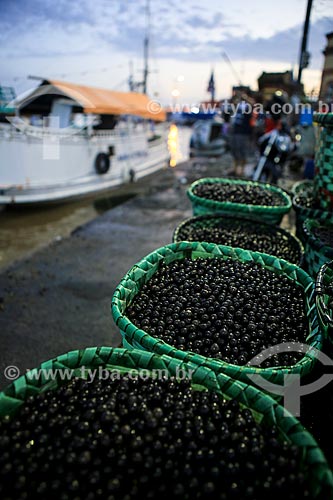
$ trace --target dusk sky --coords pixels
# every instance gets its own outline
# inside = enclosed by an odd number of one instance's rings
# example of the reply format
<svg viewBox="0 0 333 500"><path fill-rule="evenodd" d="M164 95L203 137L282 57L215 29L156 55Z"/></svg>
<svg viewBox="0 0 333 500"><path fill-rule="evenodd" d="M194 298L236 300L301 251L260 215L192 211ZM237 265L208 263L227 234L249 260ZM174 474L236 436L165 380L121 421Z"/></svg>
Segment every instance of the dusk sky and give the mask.
<svg viewBox="0 0 333 500"><path fill-rule="evenodd" d="M284 71L293 67L296 72L307 1L303 0L204 0L151 0L150 73L148 84L148 94L157 96L164 105L172 102L171 92L176 85L180 93L179 102L190 104L209 97L206 90L211 70L215 71L216 98L230 97L232 85L239 84L233 72L222 56L223 52L227 53L241 82L256 88L258 76L264 71ZM145 33L145 0L0 0L0 37L2 60L0 75L0 84L13 86L18 94L33 87L38 83L27 79L28 74L119 90L128 90L129 63L133 63L135 80L141 79L143 66L143 41ZM322 52L326 44L325 34L333 30L333 0L313 0L308 49L312 55L310 65L303 73L303 80L307 91L318 90L324 59Z"/></svg>

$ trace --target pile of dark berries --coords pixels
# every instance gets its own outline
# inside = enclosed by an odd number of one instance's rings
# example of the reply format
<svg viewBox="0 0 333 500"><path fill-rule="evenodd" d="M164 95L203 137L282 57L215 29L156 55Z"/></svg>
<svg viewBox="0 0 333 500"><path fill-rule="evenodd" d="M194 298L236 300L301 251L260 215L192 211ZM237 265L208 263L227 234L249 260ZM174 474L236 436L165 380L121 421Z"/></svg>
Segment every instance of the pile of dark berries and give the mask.
<svg viewBox="0 0 333 500"><path fill-rule="evenodd" d="M320 206L318 201L313 194L314 193L305 192L295 197L294 200L293 204L302 208L316 209L320 209Z"/></svg>
<svg viewBox="0 0 333 500"><path fill-rule="evenodd" d="M322 225L324 226L315 227L311 230L316 238L318 238L323 245L328 246L333 248L333 225Z"/></svg>
<svg viewBox="0 0 333 500"><path fill-rule="evenodd" d="M250 205L273 206L282 206L286 203L280 194L269 190L262 186L250 184L214 183L206 183L198 184L193 190L193 192L196 196L216 201L223 202L238 203Z"/></svg>
<svg viewBox="0 0 333 500"><path fill-rule="evenodd" d="M198 241L243 248L248 250L262 252L284 259L299 265L301 254L299 247L296 241L291 239L283 230L269 225L257 222L238 219L228 219L224 217L209 217L190 220L180 228L177 234L177 241Z"/></svg>
<svg viewBox="0 0 333 500"><path fill-rule="evenodd" d="M284 275L278 274L254 262L246 263L230 259L216 258L199 258L194 260L185 258L160 267L150 280L141 289L125 313L135 325L150 334L181 350L189 351L242 366L267 348L283 342L304 342L308 334L308 328L303 289L293 281ZM299 353L290 352L273 355L262 363L261 367L285 365L289 366L294 364L303 356Z"/></svg>
<svg viewBox="0 0 333 500"><path fill-rule="evenodd" d="M29 398L13 420L7 419L1 424L0 459L0 492L2 500L75 499L167 499L171 498L252 499L310 498L306 477L307 469L302 473L302 457L299 449L282 440L276 429L262 426L256 422L250 410L241 408L235 400L227 401L215 393L193 390L188 380L179 381L171 378L142 380L124 376L117 380L99 380L92 383L77 379L59 389Z"/></svg>

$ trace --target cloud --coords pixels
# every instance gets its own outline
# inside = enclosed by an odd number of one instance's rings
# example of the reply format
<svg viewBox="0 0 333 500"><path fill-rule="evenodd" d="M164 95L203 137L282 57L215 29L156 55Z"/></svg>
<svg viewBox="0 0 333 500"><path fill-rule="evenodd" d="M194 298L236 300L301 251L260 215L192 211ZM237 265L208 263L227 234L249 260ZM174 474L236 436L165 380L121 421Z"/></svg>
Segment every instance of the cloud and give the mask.
<svg viewBox="0 0 333 500"><path fill-rule="evenodd" d="M190 9L188 3L184 0L183 5L188 15L180 15L178 11L173 11L164 7L158 9L155 4L154 22L152 28L152 43L155 57L197 62L220 60L224 50L233 61L250 60L283 62L289 66L298 62L303 24L298 24L290 28L282 30L268 37L252 37L245 31L240 37L233 34L232 28L240 26L234 22L230 22L217 10L210 10L208 14L206 9L201 11L199 7ZM103 30L99 30L98 36L111 45L118 51L135 55L142 46L145 33L145 27L144 22L136 21L132 11L128 11L127 16L127 21L117 33L107 33ZM311 68L322 69L322 51L326 43L325 34L331 29L333 18L326 17L317 20L310 25L309 40L308 48L311 54Z"/></svg>
<svg viewBox="0 0 333 500"><path fill-rule="evenodd" d="M69 24L84 23L90 24L94 18L92 10L89 3L85 0L79 4L76 2L69 2L65 0L57 0L56 2L49 0L14 0L10 1L2 1L2 13L0 19L0 26L5 27L16 25L23 25L25 21L29 23L36 22L43 22L51 19L55 23Z"/></svg>
<svg viewBox="0 0 333 500"><path fill-rule="evenodd" d="M53 58L56 64L61 67L61 58L74 56L84 64L85 53L104 55L109 60L111 54L126 58L142 58L145 29L144 0L111 1L107 0L79 0L75 1L61 0L0 0L2 14L0 18L0 40L3 46L2 53L5 59ZM151 2L151 52L155 59L174 59L175 61L206 62L222 61L222 51L226 52L232 61L264 61L284 63L289 66L297 62L302 31L302 23L266 37L258 37L250 36L248 31L237 24L238 17L228 17L222 13L218 2L212 1L209 9L198 0L183 0L180 7L177 0L168 0L167 4L158 2ZM320 18L311 24L309 36L309 50L312 54L310 68L321 69L323 60L322 51L326 43L325 34L331 30L333 18ZM241 36L237 36L234 29L236 27Z"/></svg>
<svg viewBox="0 0 333 500"><path fill-rule="evenodd" d="M197 15L193 15L187 18L186 19L185 23L191 27L194 28L202 28L210 30L210 29L214 29L218 27L223 17L221 13L217 12L216 15L211 16L210 18L206 18L202 16Z"/></svg>
<svg viewBox="0 0 333 500"><path fill-rule="evenodd" d="M251 60L285 62L291 64L298 62L303 25L298 25L294 27L277 33L268 38L259 38L255 39L245 36L242 38L228 38L221 43L208 41L208 44L213 50L220 47L227 52L231 59L246 59ZM333 23L333 18L324 18L318 20L310 26L308 45L308 49L311 54L311 68L321 69L323 62L322 51L326 43L325 33L329 31Z"/></svg>
<svg viewBox="0 0 333 500"><path fill-rule="evenodd" d="M233 36L227 27L216 32L205 28L205 22L200 26L198 21L199 17L195 16L195 23L198 23L198 30L190 30L185 26L181 31L171 27L164 29L157 41L158 45L156 51L160 57L173 57L190 61L211 61L215 59L221 60L222 52L226 51L232 61L250 60L283 62L290 65L298 62L303 25L301 24L278 32L269 37L264 37L253 38L246 34L240 37ZM308 41L308 49L311 55L310 67L314 69L321 69L323 62L322 51L326 44L325 34L330 31L333 23L333 18L323 18L311 23ZM172 37L168 34L172 32Z"/></svg>

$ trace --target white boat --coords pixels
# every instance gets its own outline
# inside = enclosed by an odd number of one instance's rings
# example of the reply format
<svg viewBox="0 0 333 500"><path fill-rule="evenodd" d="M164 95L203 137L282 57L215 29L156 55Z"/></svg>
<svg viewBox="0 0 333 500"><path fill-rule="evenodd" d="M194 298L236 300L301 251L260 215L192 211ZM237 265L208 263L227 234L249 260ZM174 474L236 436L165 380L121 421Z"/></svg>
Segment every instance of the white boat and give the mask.
<svg viewBox="0 0 333 500"><path fill-rule="evenodd" d="M117 92L58 81L45 80L33 92L16 103L20 113L8 118L9 122L0 122L0 205L11 204L33 204L59 202L103 192L152 173L168 165L167 127L164 111L144 94L133 92Z"/></svg>

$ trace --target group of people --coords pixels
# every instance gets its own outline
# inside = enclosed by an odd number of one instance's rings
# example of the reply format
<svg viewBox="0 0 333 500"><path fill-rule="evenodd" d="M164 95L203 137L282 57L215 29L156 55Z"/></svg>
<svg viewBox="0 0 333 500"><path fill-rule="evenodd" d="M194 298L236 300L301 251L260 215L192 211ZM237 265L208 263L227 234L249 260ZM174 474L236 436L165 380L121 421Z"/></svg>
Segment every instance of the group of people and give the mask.
<svg viewBox="0 0 333 500"><path fill-rule="evenodd" d="M295 143L293 139L285 115L284 117L281 109L283 102L279 96L274 95L269 103L267 103L263 112L259 114L254 112L254 100L247 95L243 95L234 102L233 113L224 112L224 119L227 123L227 135L230 148L234 161L234 169L232 174L237 177L246 177L245 167L249 162L256 163L259 157L268 152L267 143L270 146L272 151L271 157L268 156L264 169L270 172L271 183L277 183L282 174L282 166L286 159L289 153L296 149ZM272 137L278 137L278 141L275 141L274 148L271 147L272 143ZM279 143L282 149L278 151ZM278 103L280 106L273 106ZM277 155L273 158L273 154ZM279 160L276 159L278 155Z"/></svg>

